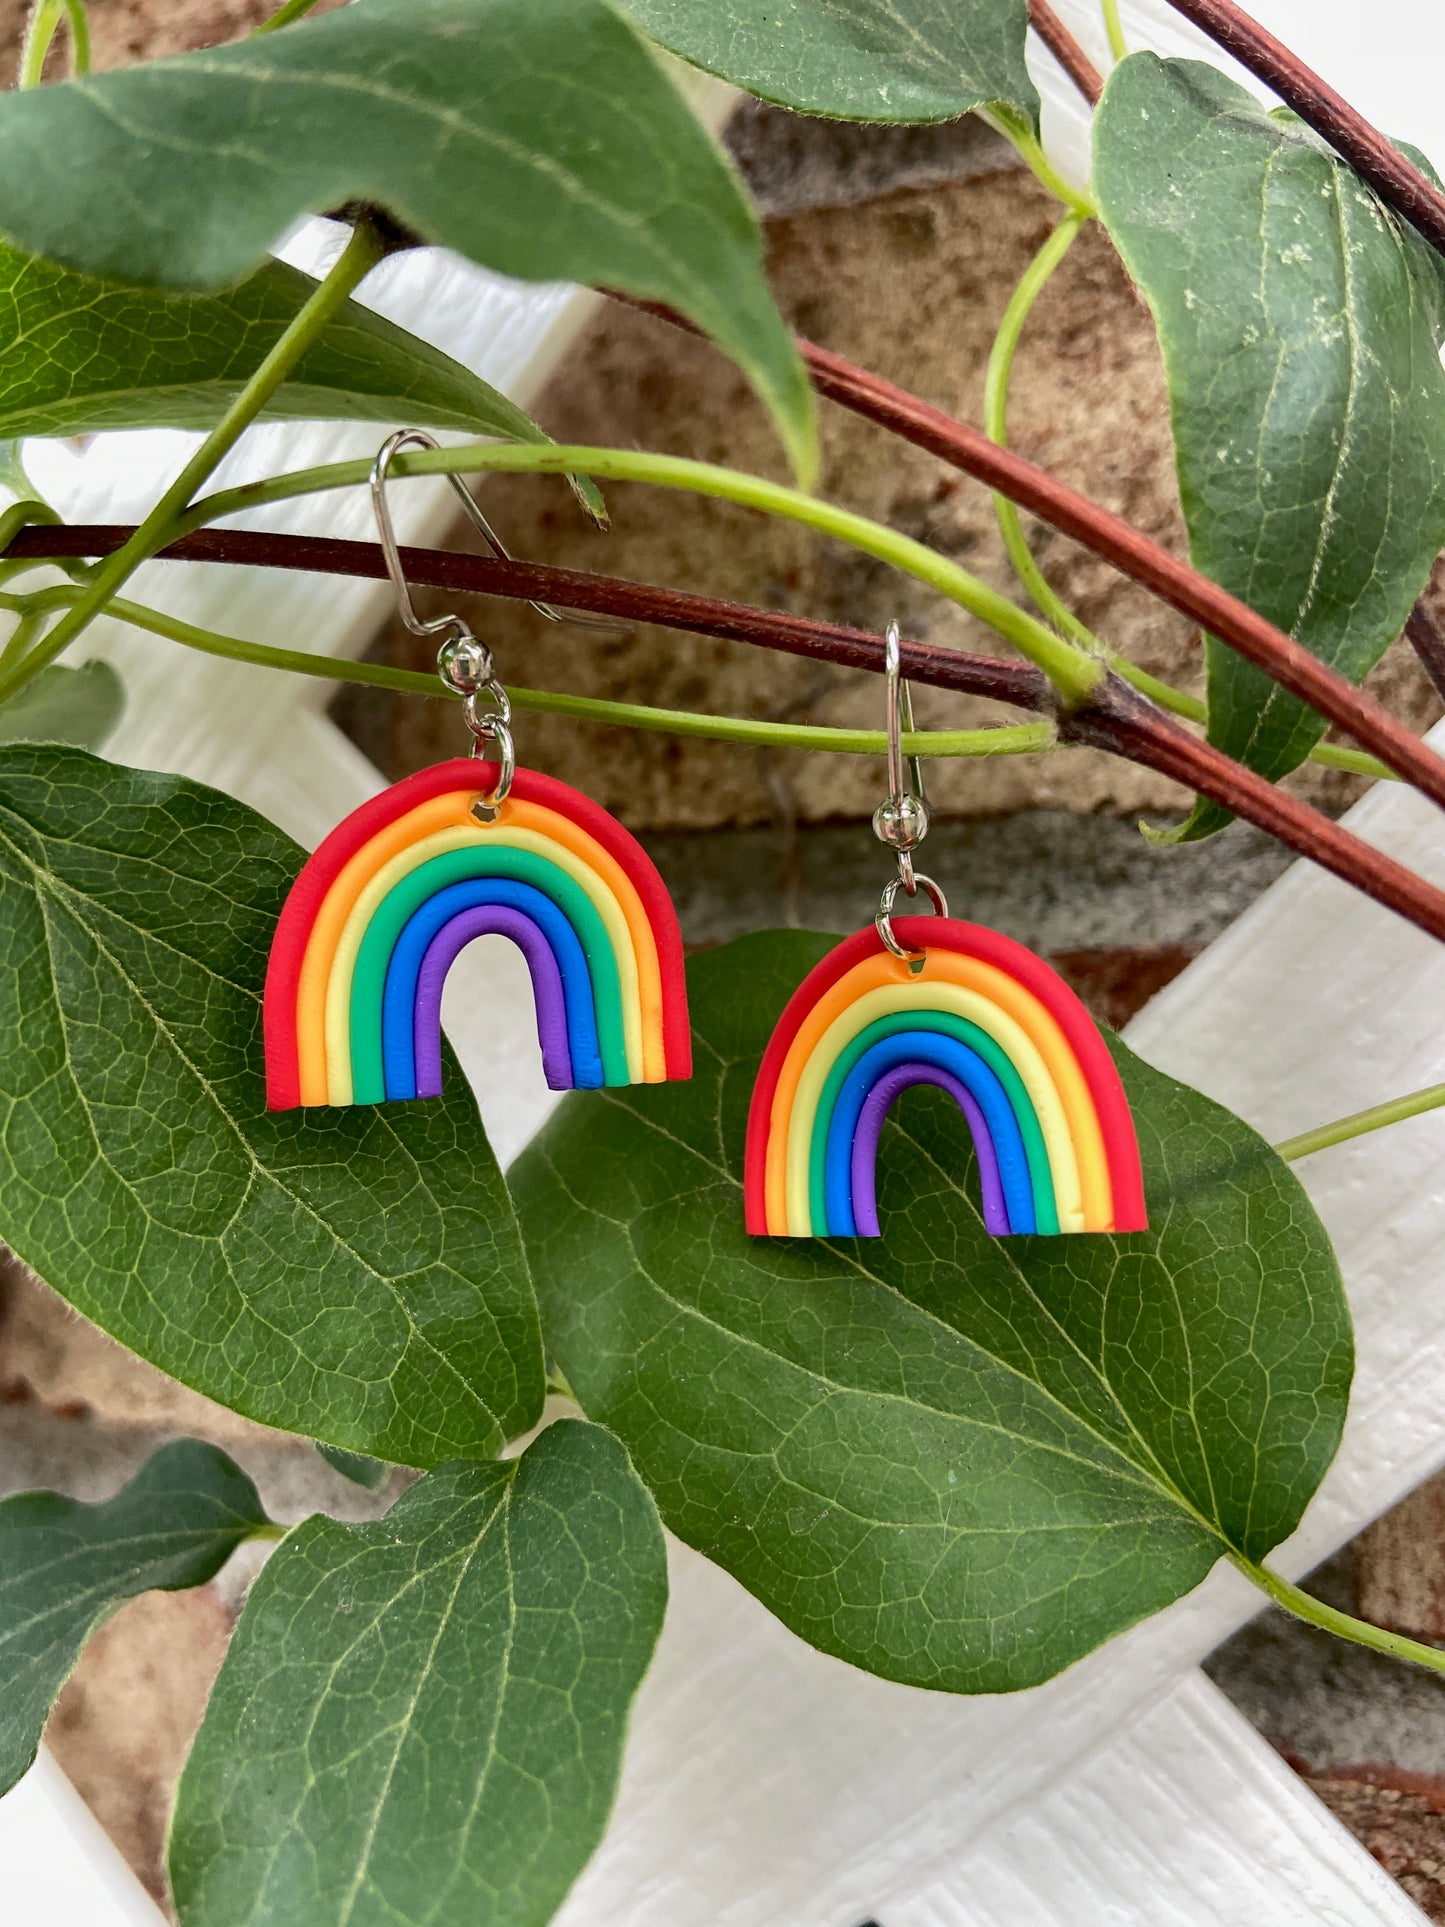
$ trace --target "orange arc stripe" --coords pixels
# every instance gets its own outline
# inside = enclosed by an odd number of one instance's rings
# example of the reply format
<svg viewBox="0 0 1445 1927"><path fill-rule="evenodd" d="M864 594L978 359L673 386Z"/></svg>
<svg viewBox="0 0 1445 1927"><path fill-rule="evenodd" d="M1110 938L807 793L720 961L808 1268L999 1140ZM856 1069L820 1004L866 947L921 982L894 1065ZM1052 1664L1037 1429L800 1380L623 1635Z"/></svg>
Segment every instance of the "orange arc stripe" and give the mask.
<svg viewBox="0 0 1445 1927"><path fill-rule="evenodd" d="M327 990L336 952L349 916L364 889L385 864L425 837L445 828L468 827L484 838L487 830L470 813L476 792L458 790L433 799L402 816L376 836L346 864L327 893L315 919L304 956L298 988L297 1025L301 1104L324 1104L329 1100L324 1026ZM617 899L631 937L637 963L642 1021L645 1081L664 1080L661 972L655 936L638 892L620 864L600 843L568 818L541 805L509 797L499 812L498 822L551 837L594 871Z"/></svg>
<svg viewBox="0 0 1445 1927"><path fill-rule="evenodd" d="M1113 1196L1105 1146L1094 1102L1076 1056L1054 1017L1032 992L997 967L959 953L928 948L919 972L890 954L871 957L854 966L823 996L801 1025L782 1066L772 1104L767 1147L766 1214L769 1227L787 1227L787 1161L789 1126L801 1079L810 1056L831 1024L859 997L874 989L898 985L924 986L930 979L954 982L990 998L1027 1031L1055 1081L1078 1159L1085 1231L1110 1230L1113 1224Z"/></svg>

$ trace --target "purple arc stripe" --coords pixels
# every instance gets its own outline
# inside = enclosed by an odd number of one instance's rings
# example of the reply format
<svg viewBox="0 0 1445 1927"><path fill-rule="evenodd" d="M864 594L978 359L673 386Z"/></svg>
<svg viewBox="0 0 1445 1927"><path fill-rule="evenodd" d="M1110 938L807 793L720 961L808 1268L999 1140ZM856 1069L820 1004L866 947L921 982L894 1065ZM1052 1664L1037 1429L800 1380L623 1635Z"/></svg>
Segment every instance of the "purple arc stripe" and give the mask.
<svg viewBox="0 0 1445 1927"><path fill-rule="evenodd" d="M418 1098L442 1095L440 1010L445 977L461 950L476 937L494 934L512 939L523 953L531 976L544 1073L549 1088L568 1091L574 1084L563 984L560 970L544 933L527 914L505 905L479 905L454 915L433 937L423 957L418 976L414 1023L416 1089Z"/></svg>
<svg viewBox="0 0 1445 1927"><path fill-rule="evenodd" d="M983 1111L961 1080L935 1066L919 1063L898 1065L879 1078L864 1103L855 1130L851 1152L850 1181L855 1222L858 1236L880 1236L876 1194L876 1164L881 1127L894 1101L905 1089L925 1083L940 1087L957 1102L968 1121L979 1165L985 1227L994 1237L1008 1236L1010 1229L998 1159Z"/></svg>

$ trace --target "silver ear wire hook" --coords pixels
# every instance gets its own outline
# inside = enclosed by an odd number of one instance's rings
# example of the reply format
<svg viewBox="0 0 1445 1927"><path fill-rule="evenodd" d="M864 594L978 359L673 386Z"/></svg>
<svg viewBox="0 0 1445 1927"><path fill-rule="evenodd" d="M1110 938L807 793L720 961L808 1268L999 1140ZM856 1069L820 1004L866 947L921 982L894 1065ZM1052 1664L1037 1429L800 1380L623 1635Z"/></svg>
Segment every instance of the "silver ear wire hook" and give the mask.
<svg viewBox="0 0 1445 1927"><path fill-rule="evenodd" d="M473 739L472 757L483 757L486 745L494 746L499 764L498 780L492 790L481 795L471 808L481 823L493 823L510 790L516 767L509 698L496 678L491 650L474 636L466 622L453 612L428 621L417 615L403 569L386 495L388 468L397 451L411 443L434 448L437 444L421 431L402 430L387 439L373 464L370 480L373 507L387 571L395 591L401 620L411 633L425 638L443 637L437 656L437 671L446 688L463 699L465 720ZM470 503L468 492L452 477L463 497Z"/></svg>
<svg viewBox="0 0 1445 1927"><path fill-rule="evenodd" d="M475 637L465 620L453 612L426 621L417 614L403 567L386 493L389 469L396 455L409 445L433 450L440 446L425 430L405 429L392 434L380 448L370 474L371 498L386 569L394 590L401 620L410 633L425 638L443 638L437 657L438 673L447 688L464 699L465 720L473 739L472 756L482 757L493 747L500 768L496 785L472 804L472 814L483 824L493 824L511 789L516 767L509 698L496 676L491 649ZM503 561L512 559L458 475L446 477L494 555ZM535 600L530 604L545 619L611 635L627 631L605 620L559 610Z"/></svg>
<svg viewBox="0 0 1445 1927"><path fill-rule="evenodd" d="M392 434L379 450L370 475L372 502L387 570L397 597L402 622L412 634L428 637L456 631L460 618L448 615L427 622L418 617L405 576L386 493L389 469L397 453L410 446L433 450L441 445L425 431L409 428ZM471 521L497 559L508 562L513 559L458 474L448 474L447 479ZM577 612L565 612L550 604L534 600L529 605L549 622L612 635L628 633L627 626Z"/></svg>
<svg viewBox="0 0 1445 1927"><path fill-rule="evenodd" d="M947 917L948 907L941 888L929 878L914 870L913 851L928 833L930 817L919 758L903 756L902 736L914 731L911 692L901 673L900 630L895 620L887 627L885 656L888 794L873 816L874 835L896 854L897 874L883 890L875 922L881 940L892 955L917 966L923 953L905 949L892 930L892 913L900 888L911 898L921 887L929 897L936 915Z"/></svg>

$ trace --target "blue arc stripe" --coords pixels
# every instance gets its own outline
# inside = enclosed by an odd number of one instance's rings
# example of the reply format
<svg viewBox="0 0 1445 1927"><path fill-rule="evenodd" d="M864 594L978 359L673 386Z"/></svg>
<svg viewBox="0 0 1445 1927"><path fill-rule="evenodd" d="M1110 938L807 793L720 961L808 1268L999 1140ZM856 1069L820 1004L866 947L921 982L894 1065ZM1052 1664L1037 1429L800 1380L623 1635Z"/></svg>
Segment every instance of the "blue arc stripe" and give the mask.
<svg viewBox="0 0 1445 1927"><path fill-rule="evenodd" d="M540 928L554 954L562 979L575 1088L600 1088L604 1081L590 969L580 941L566 915L549 897L531 885L500 877L479 877L448 885L415 911L402 930L388 964L383 1001L383 1057L387 1100L412 1099L416 1094L414 1019L420 968L431 939L458 913L483 905L502 905L523 912Z"/></svg>
<svg viewBox="0 0 1445 1927"><path fill-rule="evenodd" d="M1037 1224L1030 1173L1022 1135L1002 1082L979 1054L950 1036L936 1031L898 1031L866 1050L846 1077L828 1126L825 1172L826 1228L819 1236L857 1236L851 1188L851 1153L858 1121L870 1090L884 1073L902 1064L925 1063L951 1073L972 1093L984 1114L994 1145L1012 1234L1033 1233Z"/></svg>

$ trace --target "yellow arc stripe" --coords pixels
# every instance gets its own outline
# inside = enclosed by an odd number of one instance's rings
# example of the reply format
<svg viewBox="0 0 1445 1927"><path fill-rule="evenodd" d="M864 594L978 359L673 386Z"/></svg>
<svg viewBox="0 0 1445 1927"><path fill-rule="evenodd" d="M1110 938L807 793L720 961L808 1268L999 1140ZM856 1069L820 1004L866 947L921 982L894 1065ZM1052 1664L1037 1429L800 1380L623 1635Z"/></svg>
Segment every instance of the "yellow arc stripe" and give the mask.
<svg viewBox="0 0 1445 1927"><path fill-rule="evenodd" d="M663 1076L660 969L652 930L634 887L614 859L581 828L540 805L507 802L500 823L486 828L470 817L471 792L453 792L419 806L381 832L342 869L318 912L304 956L298 992L298 1051L302 1104L350 1103L349 1000L355 960L367 924L388 889L414 866L448 850L494 840L536 853L558 864L586 893L601 915L616 956L623 999L624 1040L630 1077ZM342 992L335 967L344 936L350 937ZM602 879L611 871L624 888L628 904ZM644 1024L642 998L647 991L654 1021ZM572 852L583 849L593 864ZM573 849L562 847L561 830Z"/></svg>
<svg viewBox="0 0 1445 1927"><path fill-rule="evenodd" d="M834 1024L871 993L890 990L902 993L887 1010L926 1009L932 996L949 988L971 996L967 1007L951 999L943 1005L982 1024L1011 1056L1034 1102L1049 1151L1061 1230L1107 1230L1113 1218L1112 1191L1104 1145L1093 1100L1071 1047L1054 1018L1034 994L994 966L958 953L930 948L921 971L914 975L906 963L886 955L870 958L855 966L820 1000L796 1035L780 1075L770 1120L766 1206L768 1221L788 1226L788 1235L805 1235L809 1217L808 1156L818 1099L835 1054L863 1023L831 1040L826 1056L817 1049ZM871 1016L884 1014L884 1004L872 1005Z"/></svg>

